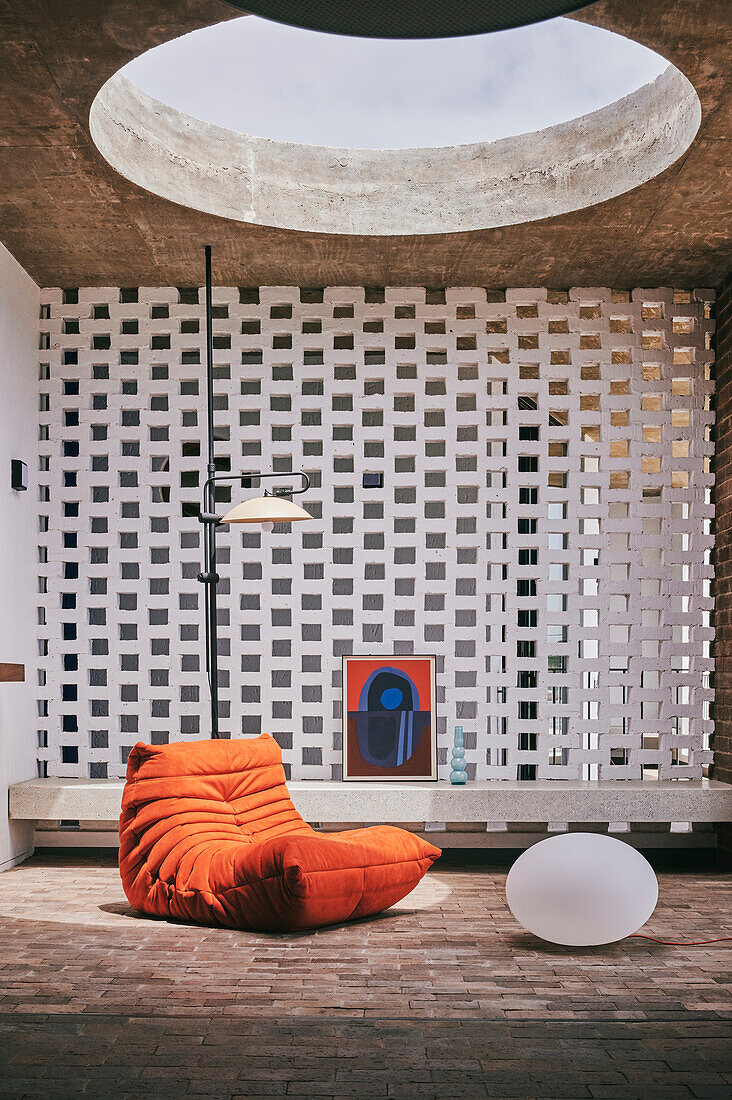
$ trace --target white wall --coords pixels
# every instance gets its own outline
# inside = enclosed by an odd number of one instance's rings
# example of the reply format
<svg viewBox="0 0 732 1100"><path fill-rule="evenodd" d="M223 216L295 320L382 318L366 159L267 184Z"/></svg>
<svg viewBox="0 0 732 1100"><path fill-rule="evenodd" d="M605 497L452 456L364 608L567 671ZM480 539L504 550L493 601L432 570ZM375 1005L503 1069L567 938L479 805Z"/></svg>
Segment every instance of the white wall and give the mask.
<svg viewBox="0 0 732 1100"><path fill-rule="evenodd" d="M36 757L37 633L37 481L38 449L37 401L39 288L5 248L0 243L0 512L0 662L25 663L27 679L22 684L0 682L0 870L28 856L33 846L32 828L27 824L7 821L7 787L11 783L34 777L37 773ZM10 466L12 457L27 462L29 470L29 490L22 494L10 488Z"/></svg>

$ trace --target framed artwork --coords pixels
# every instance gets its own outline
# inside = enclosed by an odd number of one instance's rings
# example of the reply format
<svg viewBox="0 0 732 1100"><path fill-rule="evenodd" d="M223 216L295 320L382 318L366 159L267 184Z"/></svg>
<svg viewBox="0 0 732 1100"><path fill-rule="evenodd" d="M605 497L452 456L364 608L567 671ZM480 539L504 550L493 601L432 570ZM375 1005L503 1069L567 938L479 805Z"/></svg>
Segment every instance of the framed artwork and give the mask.
<svg viewBox="0 0 732 1100"><path fill-rule="evenodd" d="M437 780L436 739L436 658L432 656L348 656L343 658L343 780Z"/></svg>

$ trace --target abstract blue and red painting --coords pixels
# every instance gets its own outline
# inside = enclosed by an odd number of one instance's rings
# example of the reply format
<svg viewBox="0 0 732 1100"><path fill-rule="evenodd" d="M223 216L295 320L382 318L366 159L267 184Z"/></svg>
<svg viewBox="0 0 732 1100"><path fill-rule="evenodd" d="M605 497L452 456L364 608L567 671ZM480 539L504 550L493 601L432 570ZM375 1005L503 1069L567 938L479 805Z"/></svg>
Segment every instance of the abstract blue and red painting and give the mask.
<svg viewBox="0 0 732 1100"><path fill-rule="evenodd" d="M351 656L343 658L343 778L353 780L433 780L437 778L436 750L435 675L435 656L386 657Z"/></svg>

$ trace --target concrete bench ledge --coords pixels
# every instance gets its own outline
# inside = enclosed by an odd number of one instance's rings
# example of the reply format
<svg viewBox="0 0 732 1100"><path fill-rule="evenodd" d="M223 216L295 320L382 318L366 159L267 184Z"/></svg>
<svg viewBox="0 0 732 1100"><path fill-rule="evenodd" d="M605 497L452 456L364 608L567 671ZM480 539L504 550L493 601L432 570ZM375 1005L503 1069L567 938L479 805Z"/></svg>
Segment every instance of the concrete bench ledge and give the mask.
<svg viewBox="0 0 732 1100"><path fill-rule="evenodd" d="M292 781L288 785L295 806L306 820L313 823L414 822L623 822L644 823L661 822L718 823L732 820L732 785L704 779L697 781L485 781L455 787L445 780L434 783L383 783L311 781ZM56 778L25 781L9 787L10 818L26 820L82 820L86 822L112 822L119 817L123 780L90 780Z"/></svg>

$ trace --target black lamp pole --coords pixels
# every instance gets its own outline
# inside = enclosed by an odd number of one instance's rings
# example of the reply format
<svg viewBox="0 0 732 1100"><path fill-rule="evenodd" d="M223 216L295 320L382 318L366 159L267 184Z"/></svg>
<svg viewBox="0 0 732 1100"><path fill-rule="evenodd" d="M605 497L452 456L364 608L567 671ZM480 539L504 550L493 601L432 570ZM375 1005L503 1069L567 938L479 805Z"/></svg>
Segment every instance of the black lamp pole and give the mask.
<svg viewBox="0 0 732 1100"><path fill-rule="evenodd" d="M210 691L211 715L211 737L219 739L218 717L217 585L219 578L216 572L216 556L215 523L205 524L204 559L204 574L198 576L205 586L206 665ZM205 245L206 362L207 390L207 434L208 448L207 479L204 486L203 511L210 514L215 513L215 485L213 480L216 473L214 449L214 407L212 296L212 276L211 245Z"/></svg>
<svg viewBox="0 0 732 1100"><path fill-rule="evenodd" d="M214 452L213 381L212 285L211 262L211 247L207 245L205 249L206 273L206 350L208 451L207 474L202 493L202 509L198 518L205 528L204 545L204 567L197 579L204 585L205 599L205 657L210 696L211 737L219 740L218 651L217 586L220 578L216 570L216 529L222 521L216 513L215 486L220 481L239 481L245 488L251 488L252 481L275 478L301 477L303 483L300 489L277 489L270 495L284 497L305 493L311 484L308 475L302 471L287 470L279 473L251 471L237 474L217 475Z"/></svg>

